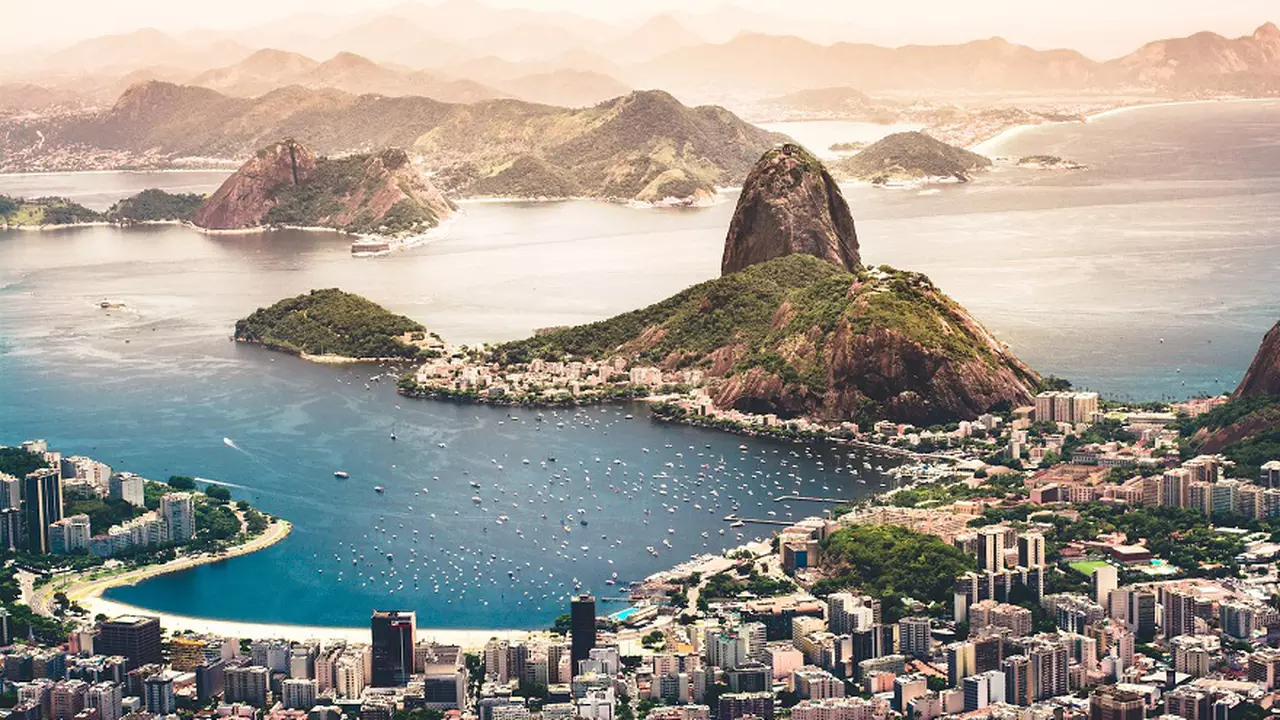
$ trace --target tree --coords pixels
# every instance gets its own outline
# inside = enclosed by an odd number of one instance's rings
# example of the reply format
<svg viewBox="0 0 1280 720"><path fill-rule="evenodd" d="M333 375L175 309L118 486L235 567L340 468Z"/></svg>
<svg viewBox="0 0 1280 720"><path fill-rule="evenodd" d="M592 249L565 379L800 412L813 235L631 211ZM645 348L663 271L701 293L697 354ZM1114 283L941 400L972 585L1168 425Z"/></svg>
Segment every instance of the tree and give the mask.
<svg viewBox="0 0 1280 720"><path fill-rule="evenodd" d="M195 490L195 481L193 477L178 475L174 475L169 477L167 484L176 490L188 491Z"/></svg>
<svg viewBox="0 0 1280 720"><path fill-rule="evenodd" d="M205 495L211 500L219 504L225 504L231 500L231 493L229 489L223 486L216 485L212 485L205 490Z"/></svg>

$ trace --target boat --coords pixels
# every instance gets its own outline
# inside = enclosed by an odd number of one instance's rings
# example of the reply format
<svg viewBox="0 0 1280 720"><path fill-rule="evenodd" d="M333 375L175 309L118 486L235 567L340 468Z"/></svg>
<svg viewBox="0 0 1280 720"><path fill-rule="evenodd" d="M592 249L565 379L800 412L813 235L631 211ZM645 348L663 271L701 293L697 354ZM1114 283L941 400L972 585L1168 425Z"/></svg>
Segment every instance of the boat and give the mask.
<svg viewBox="0 0 1280 720"><path fill-rule="evenodd" d="M384 487L379 485L374 487L374 491L380 494L385 492L385 488Z"/></svg>
<svg viewBox="0 0 1280 720"><path fill-rule="evenodd" d="M471 499L473 503L479 504L483 501L482 500L479 496L473 496Z"/></svg>
<svg viewBox="0 0 1280 720"><path fill-rule="evenodd" d="M345 479L349 478L349 474L345 471L334 471L333 475L336 478Z"/></svg>
<svg viewBox="0 0 1280 720"><path fill-rule="evenodd" d="M731 523L730 527L735 528L742 527L746 524L741 520L737 520Z"/></svg>

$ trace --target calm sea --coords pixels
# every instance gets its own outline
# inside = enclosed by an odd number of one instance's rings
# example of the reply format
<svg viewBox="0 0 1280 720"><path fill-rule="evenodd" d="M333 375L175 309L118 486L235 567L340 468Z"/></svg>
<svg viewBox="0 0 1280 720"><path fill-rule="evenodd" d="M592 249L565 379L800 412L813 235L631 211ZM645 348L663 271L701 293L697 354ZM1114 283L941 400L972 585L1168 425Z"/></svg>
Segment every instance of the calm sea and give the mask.
<svg viewBox="0 0 1280 720"><path fill-rule="evenodd" d="M691 210L638 210L592 202L469 204L439 239L383 259L352 259L340 235L284 231L255 236L209 237L177 227L0 234L0 443L35 437L146 475L193 474L240 486L234 492L296 523L289 539L262 553L112 591L110 597L157 610L239 620L359 626L374 606L417 608L422 626L531 628L554 617L575 585L601 594L695 553L737 544L723 517L736 505L742 515L767 519L797 518L816 509L770 499L797 488L832 497L856 497L878 488L886 458L844 456L752 441L651 422L641 408L538 413L401 400L378 368L317 366L228 342L234 320L285 295L337 285L421 320L446 338L471 343L520 337L539 327L595 320L654 301L716 274L733 198L721 205ZM974 183L915 192L846 187L866 261L925 271L1035 367L1120 398L1181 397L1233 388L1278 312L1280 173L1280 103L1250 103L1154 108L1019 133L995 154L1055 153L1091 165L1083 173L1000 169ZM0 192L70 194L103 208L118 195L157 184L155 175L0 176ZM158 178L190 190L208 190L222 176ZM126 303L125 310L101 310L101 300ZM748 525L747 538L768 528Z"/></svg>

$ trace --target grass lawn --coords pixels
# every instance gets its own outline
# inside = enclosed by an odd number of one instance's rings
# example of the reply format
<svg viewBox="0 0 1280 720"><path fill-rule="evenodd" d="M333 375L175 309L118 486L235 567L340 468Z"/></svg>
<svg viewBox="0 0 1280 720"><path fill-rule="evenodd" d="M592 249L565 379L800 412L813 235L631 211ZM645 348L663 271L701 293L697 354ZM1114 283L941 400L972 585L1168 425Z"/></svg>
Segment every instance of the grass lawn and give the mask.
<svg viewBox="0 0 1280 720"><path fill-rule="evenodd" d="M1094 570L1100 566L1104 566L1109 563L1099 560L1081 561L1069 563L1068 567L1087 578L1092 577Z"/></svg>

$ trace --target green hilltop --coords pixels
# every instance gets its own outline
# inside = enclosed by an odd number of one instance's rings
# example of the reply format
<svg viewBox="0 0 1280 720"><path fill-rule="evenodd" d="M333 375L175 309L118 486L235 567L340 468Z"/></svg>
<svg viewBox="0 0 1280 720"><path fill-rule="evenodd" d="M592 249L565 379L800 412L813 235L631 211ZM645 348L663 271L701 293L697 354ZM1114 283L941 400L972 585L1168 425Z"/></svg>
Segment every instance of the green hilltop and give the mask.
<svg viewBox="0 0 1280 720"><path fill-rule="evenodd" d="M1038 377L1004 350L991 335L923 275L883 268L848 271L808 255L796 254L774 259L694 286L660 303L596 323L555 330L494 348L494 359L507 364L539 359L626 357L630 362L674 368L698 368L721 380L712 393L717 405L749 412L860 421L886 417L925 424L975 416L990 409L1026 402Z"/></svg>
<svg viewBox="0 0 1280 720"><path fill-rule="evenodd" d="M236 341L259 344L271 349L293 354L330 355L356 359L415 358L421 355L424 347L438 343L438 339L418 323L404 316L394 314L377 304L360 296L335 289L322 289L280 301L267 308L261 308L235 324Z"/></svg>

